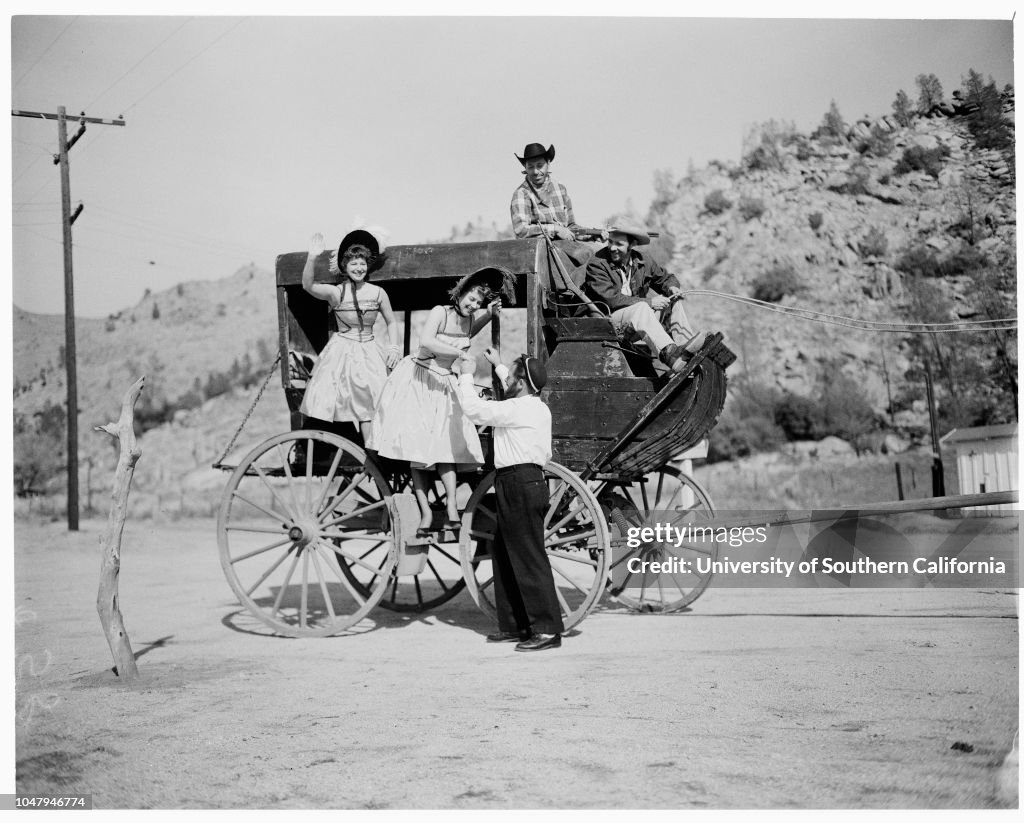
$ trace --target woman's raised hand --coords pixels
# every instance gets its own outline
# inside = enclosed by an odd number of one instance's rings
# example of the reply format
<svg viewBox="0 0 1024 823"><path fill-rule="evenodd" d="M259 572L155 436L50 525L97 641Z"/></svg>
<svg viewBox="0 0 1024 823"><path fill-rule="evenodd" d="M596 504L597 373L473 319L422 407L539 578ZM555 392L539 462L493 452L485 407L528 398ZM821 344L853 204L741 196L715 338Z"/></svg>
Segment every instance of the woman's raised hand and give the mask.
<svg viewBox="0 0 1024 823"><path fill-rule="evenodd" d="M320 233L316 233L311 236L309 243L309 254L314 257L317 256L325 250L325 243L323 235Z"/></svg>
<svg viewBox="0 0 1024 823"><path fill-rule="evenodd" d="M499 314L502 307L502 300L500 296L498 296L489 304L488 309L492 317L493 316Z"/></svg>

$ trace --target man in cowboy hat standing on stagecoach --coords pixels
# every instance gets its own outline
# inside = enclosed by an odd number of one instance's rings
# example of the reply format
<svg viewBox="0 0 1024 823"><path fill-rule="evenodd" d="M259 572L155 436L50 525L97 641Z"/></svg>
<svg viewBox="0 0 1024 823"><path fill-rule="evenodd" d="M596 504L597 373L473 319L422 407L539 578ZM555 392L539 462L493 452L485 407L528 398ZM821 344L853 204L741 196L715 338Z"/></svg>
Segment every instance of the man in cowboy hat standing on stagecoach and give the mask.
<svg viewBox="0 0 1024 823"><path fill-rule="evenodd" d="M551 144L546 150L541 143L530 143L525 148L522 156L516 155L524 170L525 179L513 194L510 208L513 231L517 238L535 237L543 234L552 239L575 240L575 232L579 227L575 221L572 204L565 186L552 179L550 172L550 164L555 156L555 148Z"/></svg>
<svg viewBox="0 0 1024 823"><path fill-rule="evenodd" d="M590 299L607 307L617 334L624 337L630 328L644 338L662 362L674 371L681 371L687 362L703 345L708 332L694 332L683 307L683 296L678 279L636 248L650 243L650 237L642 227L623 222L607 228L607 246L596 253L587 265L584 291Z"/></svg>

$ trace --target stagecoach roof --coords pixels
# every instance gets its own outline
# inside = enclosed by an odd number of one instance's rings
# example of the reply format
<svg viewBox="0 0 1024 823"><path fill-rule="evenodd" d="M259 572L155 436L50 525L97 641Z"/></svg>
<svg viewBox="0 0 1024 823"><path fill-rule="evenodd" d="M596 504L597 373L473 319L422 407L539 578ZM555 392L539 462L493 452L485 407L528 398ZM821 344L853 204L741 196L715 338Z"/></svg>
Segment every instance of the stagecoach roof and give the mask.
<svg viewBox="0 0 1024 823"><path fill-rule="evenodd" d="M497 266L505 268L517 275L540 273L546 280L547 268L547 256L542 237L511 240L465 243L446 243L391 246L385 250L383 264L371 274L370 279L375 282L410 280L427 280L435 278L458 278L484 267ZM307 252L295 252L279 255L276 262L277 284L281 286L301 285L301 277L307 256ZM314 278L316 282L338 282L338 277L329 273L330 251L320 253L315 263Z"/></svg>

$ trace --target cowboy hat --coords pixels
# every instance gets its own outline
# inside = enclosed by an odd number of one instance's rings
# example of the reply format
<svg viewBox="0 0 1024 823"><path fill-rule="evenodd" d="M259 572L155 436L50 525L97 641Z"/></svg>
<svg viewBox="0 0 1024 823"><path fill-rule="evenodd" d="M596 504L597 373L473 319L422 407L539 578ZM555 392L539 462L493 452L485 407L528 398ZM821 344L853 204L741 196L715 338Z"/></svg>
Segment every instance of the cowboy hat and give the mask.
<svg viewBox="0 0 1024 823"><path fill-rule="evenodd" d="M515 278L511 271L502 267L494 266L488 266L477 270L461 278L449 292L451 298L457 302L468 290L478 286L483 286L495 295L501 294L513 305L515 300L514 290Z"/></svg>
<svg viewBox="0 0 1024 823"><path fill-rule="evenodd" d="M627 222L622 222L611 226L606 229L608 234L616 233L626 235L633 239L635 245L646 245L650 243L650 238L645 229L638 225Z"/></svg>
<svg viewBox="0 0 1024 823"><path fill-rule="evenodd" d="M526 161L539 158L544 158L550 163L555 158L555 149L553 145L550 146L545 150L542 144L536 143L530 143L524 149L524 153L522 157L515 155L521 164L525 165Z"/></svg>
<svg viewBox="0 0 1024 823"><path fill-rule="evenodd" d="M342 239L336 251L332 252L329 265L330 272L336 275L341 273L339 263L346 251L353 245L361 245L367 248L370 252L371 257L368 261L368 269L372 271L378 269L385 262L383 253L385 246L384 240L378 238L378 234L383 235L385 230L379 229L376 233L366 228L357 228L349 231Z"/></svg>

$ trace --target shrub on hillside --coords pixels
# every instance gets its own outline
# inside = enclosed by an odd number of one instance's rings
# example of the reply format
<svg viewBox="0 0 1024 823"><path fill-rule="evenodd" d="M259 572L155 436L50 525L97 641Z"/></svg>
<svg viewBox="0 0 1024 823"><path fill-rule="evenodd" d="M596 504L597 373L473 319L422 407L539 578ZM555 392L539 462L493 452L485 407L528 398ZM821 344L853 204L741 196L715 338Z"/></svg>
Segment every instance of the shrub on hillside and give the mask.
<svg viewBox="0 0 1024 823"><path fill-rule="evenodd" d="M880 124L876 123L872 127L869 137L861 142L858 146L859 153L879 158L888 156L892 151L894 147L894 143L892 135Z"/></svg>
<svg viewBox="0 0 1024 823"><path fill-rule="evenodd" d="M819 439L819 432L821 428L820 412L817 403L811 399L794 394L790 392L785 392L774 409L774 421L786 435L788 440Z"/></svg>
<svg viewBox="0 0 1024 823"><path fill-rule="evenodd" d="M781 171L785 170L785 148L801 139L796 130L794 124L781 121L772 120L755 126L747 134L744 140L742 166L748 170Z"/></svg>
<svg viewBox="0 0 1024 823"><path fill-rule="evenodd" d="M791 266L783 264L777 264L760 275L753 281L751 294L753 298L762 301L777 303L786 296L797 294L803 290L803 284Z"/></svg>
<svg viewBox="0 0 1024 823"><path fill-rule="evenodd" d="M785 435L773 420L773 410L778 400L779 392L771 386L744 380L737 383L730 393L730 401L718 423L709 436L709 462L739 458L758 452L774 449L785 442Z"/></svg>
<svg viewBox="0 0 1024 823"><path fill-rule="evenodd" d="M823 215L819 212L813 212L808 217L808 222L811 229L816 231L823 225Z"/></svg>
<svg viewBox="0 0 1024 823"><path fill-rule="evenodd" d="M941 264L942 271L945 276L955 276L967 274L986 268L990 262L986 254L978 249L968 244L959 246L942 259Z"/></svg>
<svg viewBox="0 0 1024 823"><path fill-rule="evenodd" d="M785 440L784 434L771 419L763 414L746 417L736 417L726 413L709 435L708 463L740 458L759 452L771 450L781 445Z"/></svg>
<svg viewBox="0 0 1024 823"><path fill-rule="evenodd" d="M914 277L932 278L942 276L941 265L937 255L932 249L923 245L915 245L905 249L895 261L894 268L901 273Z"/></svg>
<svg viewBox="0 0 1024 823"><path fill-rule="evenodd" d="M761 216L765 210L765 205L762 199L758 198L741 197L737 206L740 215L745 222Z"/></svg>
<svg viewBox="0 0 1024 823"><path fill-rule="evenodd" d="M900 89L897 93L894 101L892 107L894 114L894 118L900 127L906 127L910 125L913 119L913 108L911 100L904 90Z"/></svg>
<svg viewBox="0 0 1024 823"><path fill-rule="evenodd" d="M715 189L706 196L704 202L705 211L711 214L716 215L722 214L732 206L732 202L725 196L721 189Z"/></svg>
<svg viewBox="0 0 1024 823"><path fill-rule="evenodd" d="M990 261L984 253L969 245L960 245L944 257L940 257L936 252L927 246L915 245L904 250L893 265L897 271L914 277L935 278L963 275L982 270L989 265Z"/></svg>
<svg viewBox="0 0 1024 823"><path fill-rule="evenodd" d="M16 413L14 417L13 458L13 477L15 495L24 496L43 491L47 483L65 472L66 439L65 430L65 406L47 402L41 410L30 417Z"/></svg>
<svg viewBox="0 0 1024 823"><path fill-rule="evenodd" d="M869 193L872 173L867 164L859 160L852 164L847 171L847 179L845 184L842 189L843 193L856 196Z"/></svg>
<svg viewBox="0 0 1024 823"><path fill-rule="evenodd" d="M915 145L906 148L894 168L894 172L898 177L913 171L922 171L937 179L941 171L944 159L950 155L949 147L943 145L930 149Z"/></svg>
<svg viewBox="0 0 1024 823"><path fill-rule="evenodd" d="M858 252L862 258L873 257L884 257L888 249L888 242L885 233L877 227L871 227L867 234L858 241Z"/></svg>

